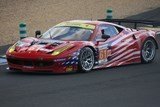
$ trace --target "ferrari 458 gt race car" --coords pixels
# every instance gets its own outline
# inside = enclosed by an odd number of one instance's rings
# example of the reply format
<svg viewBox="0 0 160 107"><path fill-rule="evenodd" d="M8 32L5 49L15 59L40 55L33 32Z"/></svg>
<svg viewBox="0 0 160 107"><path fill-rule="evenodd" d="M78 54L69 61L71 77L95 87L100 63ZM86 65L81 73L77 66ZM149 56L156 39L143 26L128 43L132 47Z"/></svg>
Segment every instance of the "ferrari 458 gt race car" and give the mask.
<svg viewBox="0 0 160 107"><path fill-rule="evenodd" d="M36 37L30 37L20 40L10 47L6 53L8 64L10 70L19 70L25 72L41 72L39 71L47 72L62 73L74 71L83 72L88 72L93 69L110 67L123 65L137 63L149 63L153 61L156 53L156 49L158 49L158 45L156 39L156 32L149 30L138 30L125 27L112 23L100 21L72 20L74 21L69 21L63 22L51 28L42 35L40 31L36 31Z"/></svg>

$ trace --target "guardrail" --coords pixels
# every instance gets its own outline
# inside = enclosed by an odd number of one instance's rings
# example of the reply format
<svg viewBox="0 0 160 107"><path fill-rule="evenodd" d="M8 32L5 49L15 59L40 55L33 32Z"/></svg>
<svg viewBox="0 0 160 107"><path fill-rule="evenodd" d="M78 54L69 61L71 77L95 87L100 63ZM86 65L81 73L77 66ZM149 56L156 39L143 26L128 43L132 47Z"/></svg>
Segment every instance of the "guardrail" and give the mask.
<svg viewBox="0 0 160 107"><path fill-rule="evenodd" d="M119 24L120 25L123 23L129 23L134 24L134 28L136 29L138 24L152 25L154 27L160 26L160 21L146 20L141 20L127 19L98 19L98 21L102 21L115 23L115 22Z"/></svg>

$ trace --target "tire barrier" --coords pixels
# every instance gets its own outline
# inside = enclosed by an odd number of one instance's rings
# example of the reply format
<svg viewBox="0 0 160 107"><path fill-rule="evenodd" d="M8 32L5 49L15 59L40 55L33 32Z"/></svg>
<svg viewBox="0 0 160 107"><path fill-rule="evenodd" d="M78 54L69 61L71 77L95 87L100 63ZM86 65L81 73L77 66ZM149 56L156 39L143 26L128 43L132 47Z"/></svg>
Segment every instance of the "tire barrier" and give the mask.
<svg viewBox="0 0 160 107"><path fill-rule="evenodd" d="M113 17L113 10L111 9L107 9L106 13L107 15L106 14L106 19L112 19Z"/></svg>
<svg viewBox="0 0 160 107"><path fill-rule="evenodd" d="M26 23L21 22L19 25L19 31L20 39L26 38L27 36L27 34Z"/></svg>

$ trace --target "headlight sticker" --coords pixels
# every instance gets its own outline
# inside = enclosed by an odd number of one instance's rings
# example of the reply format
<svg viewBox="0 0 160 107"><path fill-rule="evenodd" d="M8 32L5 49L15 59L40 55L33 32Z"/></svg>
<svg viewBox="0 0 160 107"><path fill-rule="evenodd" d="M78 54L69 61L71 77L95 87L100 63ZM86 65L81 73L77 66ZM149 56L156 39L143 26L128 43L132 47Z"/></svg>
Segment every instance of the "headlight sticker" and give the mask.
<svg viewBox="0 0 160 107"><path fill-rule="evenodd" d="M57 55L68 49L72 47L74 45L68 45L70 46L65 46L58 49L53 52L52 55L56 56Z"/></svg>
<svg viewBox="0 0 160 107"><path fill-rule="evenodd" d="M15 48L16 44L15 44L9 48L9 53L11 53L15 51Z"/></svg>

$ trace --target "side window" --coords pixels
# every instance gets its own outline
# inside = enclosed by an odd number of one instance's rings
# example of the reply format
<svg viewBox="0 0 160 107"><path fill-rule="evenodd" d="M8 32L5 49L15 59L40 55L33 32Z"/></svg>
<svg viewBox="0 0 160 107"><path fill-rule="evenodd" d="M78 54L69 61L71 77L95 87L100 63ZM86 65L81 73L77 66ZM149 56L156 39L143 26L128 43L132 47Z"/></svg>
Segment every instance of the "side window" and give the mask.
<svg viewBox="0 0 160 107"><path fill-rule="evenodd" d="M95 40L102 39L102 36L101 29L98 29L98 30Z"/></svg>
<svg viewBox="0 0 160 107"><path fill-rule="evenodd" d="M100 28L101 30L104 29L104 34L108 35L112 37L113 36L115 36L120 32L116 29L117 28L111 25L101 25Z"/></svg>

